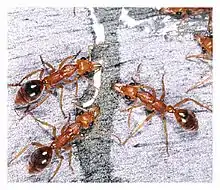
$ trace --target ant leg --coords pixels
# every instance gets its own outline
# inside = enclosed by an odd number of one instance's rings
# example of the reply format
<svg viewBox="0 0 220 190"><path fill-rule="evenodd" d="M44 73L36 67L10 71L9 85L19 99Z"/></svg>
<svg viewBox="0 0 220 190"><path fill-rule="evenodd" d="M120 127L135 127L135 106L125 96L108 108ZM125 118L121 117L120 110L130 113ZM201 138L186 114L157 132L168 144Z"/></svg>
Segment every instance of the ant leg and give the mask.
<svg viewBox="0 0 220 190"><path fill-rule="evenodd" d="M131 78L135 84L140 84L140 67L142 63L141 63L137 66L136 73L134 76L137 77L139 82L136 82L138 81L134 79L134 77Z"/></svg>
<svg viewBox="0 0 220 190"><path fill-rule="evenodd" d="M190 60L192 58L203 58L201 59L211 60L210 55L206 54L199 54L197 55L190 55L185 57L186 60Z"/></svg>
<svg viewBox="0 0 220 190"><path fill-rule="evenodd" d="M76 79L76 89L75 96L77 100L78 98L78 79Z"/></svg>
<svg viewBox="0 0 220 190"><path fill-rule="evenodd" d="M58 69L59 71L68 60L73 58L75 56L69 56L67 57L61 61L61 63L59 65Z"/></svg>
<svg viewBox="0 0 220 190"><path fill-rule="evenodd" d="M65 84L69 84L75 82L75 80L65 79L63 79L63 81Z"/></svg>
<svg viewBox="0 0 220 190"><path fill-rule="evenodd" d="M128 118L128 128L131 129L131 125L130 120L131 120L131 116L133 109L139 107L144 106L142 105L140 106L133 106L133 108L130 108Z"/></svg>
<svg viewBox="0 0 220 190"><path fill-rule="evenodd" d="M162 80L162 94L160 98L161 101L164 101L166 91L165 93L165 89L164 78L164 74L163 73Z"/></svg>
<svg viewBox="0 0 220 190"><path fill-rule="evenodd" d="M32 142L31 145L38 147L38 148L44 146L43 144L36 142Z"/></svg>
<svg viewBox="0 0 220 190"><path fill-rule="evenodd" d="M134 85L137 87L142 88L146 88L151 90L152 92L152 94L155 98L156 96L156 92L154 88L146 85ZM138 82L136 82L136 81L132 76L132 80L136 83L138 84ZM140 63L138 67L141 65Z"/></svg>
<svg viewBox="0 0 220 190"><path fill-rule="evenodd" d="M144 106L146 105L142 104L135 105L137 101L137 99L132 103L133 105L125 109L119 110L122 112L126 112L139 107Z"/></svg>
<svg viewBox="0 0 220 190"><path fill-rule="evenodd" d="M47 91L47 95L39 102L35 105L35 106L25 112L30 112L39 106L45 101L47 100L52 93L51 91Z"/></svg>
<svg viewBox="0 0 220 190"><path fill-rule="evenodd" d="M155 112L152 112L152 113L148 115L144 121L139 125L138 126L138 127L133 130L133 131L127 138L123 143L120 144L125 145L129 139L135 135L143 126L145 122L149 121L155 114Z"/></svg>
<svg viewBox="0 0 220 190"><path fill-rule="evenodd" d="M166 124L166 119L165 114L162 114L162 119L163 123L164 131L166 142L166 151L168 156L169 156L168 147L168 136Z"/></svg>
<svg viewBox="0 0 220 190"><path fill-rule="evenodd" d="M193 99L189 98L186 98L177 103L172 107L176 108L174 107L179 107L183 104L189 101L191 101L200 106L201 107L206 108L208 110L212 112L212 109L209 108L209 106L201 104L201 103Z"/></svg>
<svg viewBox="0 0 220 190"><path fill-rule="evenodd" d="M211 12L207 15L209 15L208 26L208 31L211 32L212 32L212 13Z"/></svg>
<svg viewBox="0 0 220 190"><path fill-rule="evenodd" d="M66 123L62 128L61 130L61 134L64 133L64 132L66 128L69 124L71 117L69 112L69 116L68 119Z"/></svg>
<svg viewBox="0 0 220 190"><path fill-rule="evenodd" d="M35 104L36 105L31 108L32 109L27 109L25 112L24 116L21 116L23 117L19 119L22 120L27 114L28 113L29 113L33 110L35 109L48 99L49 97L52 93L51 91L47 91L47 95L40 101Z"/></svg>
<svg viewBox="0 0 220 190"><path fill-rule="evenodd" d="M44 66L47 65L51 70L49 73L49 74L53 72L55 72L56 69L52 66L53 65L47 62L44 62L42 57L40 54L40 58L43 65L46 69L49 69Z"/></svg>
<svg viewBox="0 0 220 190"><path fill-rule="evenodd" d="M96 87L96 85L95 87L93 83L92 80L91 80L86 77L82 75L81 78L83 78L88 81L88 82L90 85L94 86L94 87L97 91L98 90L100 89Z"/></svg>
<svg viewBox="0 0 220 190"><path fill-rule="evenodd" d="M63 79L63 81L65 84L69 84L75 82L76 84L76 90L75 97L77 97L78 93L78 79L80 78L76 77L72 80L68 79Z"/></svg>
<svg viewBox="0 0 220 190"><path fill-rule="evenodd" d="M156 92L154 88L146 85L138 85L138 87L142 88L146 88L151 90L152 92L152 96L156 98Z"/></svg>
<svg viewBox="0 0 220 190"><path fill-rule="evenodd" d="M73 8L73 14L75 18L76 15L76 7Z"/></svg>
<svg viewBox="0 0 220 190"><path fill-rule="evenodd" d="M74 59L75 60L77 56L81 53L81 49L79 52L78 51L76 55L69 56L62 60L60 64L59 65L58 70L60 70L66 62L70 59Z"/></svg>
<svg viewBox="0 0 220 190"><path fill-rule="evenodd" d="M210 76L204 80L198 82L185 92L187 93L192 90L198 88L200 86L201 86L207 82L213 77Z"/></svg>
<svg viewBox="0 0 220 190"><path fill-rule="evenodd" d="M45 70L43 68L41 72L40 71L39 79L42 80Z"/></svg>
<svg viewBox="0 0 220 190"><path fill-rule="evenodd" d="M26 145L22 150L21 148L21 152L20 150L15 157L8 162L8 166L15 160L25 152L30 145L31 147L31 144Z"/></svg>
<svg viewBox="0 0 220 190"><path fill-rule="evenodd" d="M59 103L62 114L64 117L65 118L66 118L65 114L63 110L63 85L59 84L55 86L57 87L55 88L60 88L61 90L60 99Z"/></svg>
<svg viewBox="0 0 220 190"><path fill-rule="evenodd" d="M129 111L128 120L128 127L130 130L131 126L130 128L131 125L130 122L131 116L133 109L144 106L143 104L138 104L140 105L134 105L124 110L121 110L122 112L127 111ZM134 104L135 104L135 103L134 102Z"/></svg>
<svg viewBox="0 0 220 190"><path fill-rule="evenodd" d="M42 124L43 125L47 126L51 128L52 128L52 134L55 139L56 137L56 127L52 125L45 121L43 121L37 118L31 113L30 115L32 116L34 120Z"/></svg>
<svg viewBox="0 0 220 190"><path fill-rule="evenodd" d="M72 157L73 151L72 150L72 146L66 146L62 148L65 149L65 150L70 152L68 152L69 158L69 166L73 173L74 170L71 164L72 162Z"/></svg>
<svg viewBox="0 0 220 190"><path fill-rule="evenodd" d="M62 164L62 162L64 158L61 154L60 156L60 153L57 149L56 151L56 155L59 157L60 161L55 171L54 172L54 173L50 179L47 181L49 182L53 179L59 170Z"/></svg>
<svg viewBox="0 0 220 190"><path fill-rule="evenodd" d="M15 157L8 162L8 166L15 160L19 157L26 151L28 147L32 145L33 146L35 146L40 147L45 146L40 143L36 142L33 142L29 144L22 148L15 156Z"/></svg>
<svg viewBox="0 0 220 190"><path fill-rule="evenodd" d="M89 45L88 48L88 60L91 61L92 60L91 53L92 55L92 51L94 47L94 45Z"/></svg>
<svg viewBox="0 0 220 190"><path fill-rule="evenodd" d="M74 170L71 164L72 162L72 153L73 155L72 147L70 145L69 156L69 166L73 172Z"/></svg>
<svg viewBox="0 0 220 190"><path fill-rule="evenodd" d="M75 96L77 99L78 89L78 79L76 76L76 78L72 80L68 79L63 79L63 82L66 84L74 83L75 81L76 85L76 91Z"/></svg>
<svg viewBox="0 0 220 190"><path fill-rule="evenodd" d="M34 71L33 71L25 76L25 77L22 78L19 83L12 84L8 84L8 86L21 86L21 84L24 80L37 73L40 72L40 76L42 76L44 72L44 69L38 69Z"/></svg>
<svg viewBox="0 0 220 190"><path fill-rule="evenodd" d="M118 139L119 143L119 145L123 145L122 141L117 135L113 134L111 135L115 137Z"/></svg>

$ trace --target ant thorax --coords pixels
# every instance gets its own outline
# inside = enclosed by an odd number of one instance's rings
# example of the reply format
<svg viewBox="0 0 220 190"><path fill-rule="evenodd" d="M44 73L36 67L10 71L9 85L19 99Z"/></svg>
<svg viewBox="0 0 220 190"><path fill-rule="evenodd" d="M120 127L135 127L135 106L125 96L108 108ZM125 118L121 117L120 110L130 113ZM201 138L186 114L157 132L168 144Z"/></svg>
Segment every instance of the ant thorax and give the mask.
<svg viewBox="0 0 220 190"><path fill-rule="evenodd" d="M78 75L82 76L83 75L88 72L92 72L92 67L91 62L87 61L89 60L84 60L80 59L79 61L78 59L76 63L79 65L77 65L78 69L77 71Z"/></svg>

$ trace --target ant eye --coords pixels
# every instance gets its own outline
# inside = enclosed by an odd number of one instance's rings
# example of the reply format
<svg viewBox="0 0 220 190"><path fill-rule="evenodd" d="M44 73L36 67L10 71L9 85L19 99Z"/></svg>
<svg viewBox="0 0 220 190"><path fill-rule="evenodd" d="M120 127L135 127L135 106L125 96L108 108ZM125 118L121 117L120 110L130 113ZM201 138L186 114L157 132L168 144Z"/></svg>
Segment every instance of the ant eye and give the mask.
<svg viewBox="0 0 220 190"><path fill-rule="evenodd" d="M202 48L202 53L205 54L207 52L205 48L203 46Z"/></svg>
<svg viewBox="0 0 220 190"><path fill-rule="evenodd" d="M131 97L126 95L124 97L129 100L131 99Z"/></svg>
<svg viewBox="0 0 220 190"><path fill-rule="evenodd" d="M129 83L129 85L136 85L134 84L136 83L133 82Z"/></svg>
<svg viewBox="0 0 220 190"><path fill-rule="evenodd" d="M179 11L175 13L177 14L175 15L181 16L183 14L181 13L183 12Z"/></svg>
<svg viewBox="0 0 220 190"><path fill-rule="evenodd" d="M94 123L95 122L90 122L89 127L92 127Z"/></svg>
<svg viewBox="0 0 220 190"><path fill-rule="evenodd" d="M30 100L35 100L40 96L43 89L43 85L40 80L33 80L26 82L23 86L23 88L26 94Z"/></svg>
<svg viewBox="0 0 220 190"><path fill-rule="evenodd" d="M79 116L83 114L84 112L81 110L77 109L76 114L76 116Z"/></svg>
<svg viewBox="0 0 220 190"><path fill-rule="evenodd" d="M84 57L79 58L82 60L88 60Z"/></svg>

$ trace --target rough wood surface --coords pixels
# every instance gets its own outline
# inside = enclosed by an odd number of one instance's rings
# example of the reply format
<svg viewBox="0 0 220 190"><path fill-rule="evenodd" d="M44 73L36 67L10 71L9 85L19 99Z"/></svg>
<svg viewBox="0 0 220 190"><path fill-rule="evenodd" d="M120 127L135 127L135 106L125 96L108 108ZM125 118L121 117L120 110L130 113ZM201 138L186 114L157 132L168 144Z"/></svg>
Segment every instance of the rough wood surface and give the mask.
<svg viewBox="0 0 220 190"><path fill-rule="evenodd" d="M172 114L167 114L167 123L169 139L169 158L166 153L164 133L161 119L158 115L148 122L138 135L133 138L124 146L119 146L112 134L116 134L124 140L129 132L127 125L127 113L119 111L127 106L123 98L110 89L113 82L119 81L127 83L132 82L131 77L135 76L137 67L140 63L140 82L155 88L159 97L161 92L161 81L163 73L165 73L165 80L166 94L165 103L173 105L187 96L212 106L212 84L210 83L187 94L186 90L203 77L205 73L210 72L210 66L198 60L192 61L185 60L185 55L198 53L202 50L193 39L193 32L205 31L207 23L207 17L197 17L184 22L168 16L158 15L157 10L150 8L94 8L94 14L98 22L104 26L105 43L95 46L93 53L94 60L103 59L104 63L104 69L102 73L102 85L96 102L102 108L98 123L98 128L94 128L82 142L74 145L74 156L72 162L74 174L68 166L67 152L63 154L65 158L63 164L53 182L212 182L212 113L199 107L192 103L188 103L182 107L195 111L199 124L199 131L195 133L186 132L180 128ZM75 53L80 49L84 50L82 56L87 54L88 45L94 44L98 37L93 28L95 22L91 14L91 9L85 8L76 8L74 13L74 8L17 8L8 12L8 83L18 82L25 75L33 70L41 67L39 55L56 67L61 59ZM8 160L25 145L32 141L36 141L47 144L51 141L51 136L46 130L42 130L32 118L28 116L19 122L19 117L14 110L14 99L17 88L9 88L8 99ZM38 175L28 175L26 168L29 156L33 148L31 148L8 167L8 182L47 182L58 164L58 160L55 156L50 166ZM65 122L59 109L58 96L51 96L46 102L34 111L35 116L55 125L60 129ZM64 109L74 115L72 100L75 86L67 86L65 92ZM132 117L132 127L143 121L146 113L144 109L136 109ZM87 86L84 82L80 81L80 85ZM80 96L85 92L81 89ZM133 146L139 144L138 148Z"/></svg>

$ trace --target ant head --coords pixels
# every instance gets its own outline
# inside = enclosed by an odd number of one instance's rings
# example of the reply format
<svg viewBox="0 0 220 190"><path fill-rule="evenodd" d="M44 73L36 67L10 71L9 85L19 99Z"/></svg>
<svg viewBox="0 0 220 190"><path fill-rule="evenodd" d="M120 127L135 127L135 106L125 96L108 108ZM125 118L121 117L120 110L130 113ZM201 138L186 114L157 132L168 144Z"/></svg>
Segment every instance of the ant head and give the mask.
<svg viewBox="0 0 220 190"><path fill-rule="evenodd" d="M200 34L196 33L194 35L194 39L200 44L201 44L201 40L204 39L204 36Z"/></svg>
<svg viewBox="0 0 220 190"><path fill-rule="evenodd" d="M183 17L185 13L184 12L182 8L177 8L174 7L170 8L161 8L159 11L160 14L167 14L172 15L179 19Z"/></svg>
<svg viewBox="0 0 220 190"><path fill-rule="evenodd" d="M83 57L80 59L76 60L76 64L78 69L78 71L77 71L79 76L86 75L87 75L93 72L96 72L102 69L102 65L100 63L92 62L87 59Z"/></svg>
<svg viewBox="0 0 220 190"><path fill-rule="evenodd" d="M169 8L161 8L159 11L160 14L167 14L174 15L178 12L180 12L179 9L180 8L171 8L167 7Z"/></svg>
<svg viewBox="0 0 220 190"><path fill-rule="evenodd" d="M161 14L171 14L171 12L170 8L164 8L164 7L160 9L159 12Z"/></svg>
<svg viewBox="0 0 220 190"><path fill-rule="evenodd" d="M86 111L80 115L79 114L76 118L76 123L80 123L81 127L85 129L91 128L94 123L95 119L97 118L100 113L100 109L99 106L96 105L94 106L87 111Z"/></svg>
<svg viewBox="0 0 220 190"><path fill-rule="evenodd" d="M45 147L41 147L35 150L31 155L29 162L28 169L29 173L36 173L41 171L51 162L52 154L52 148L47 146L43 146Z"/></svg>
<svg viewBox="0 0 220 190"><path fill-rule="evenodd" d="M191 131L197 131L198 129L198 121L195 115L191 110L183 109L179 109L175 110L175 114L174 112L177 121L181 126L183 128L186 130Z"/></svg>
<svg viewBox="0 0 220 190"><path fill-rule="evenodd" d="M22 85L17 93L15 100L15 104L18 105L22 105L30 103L37 100L41 95L44 89L44 84L39 80L32 80L28 81Z"/></svg>

